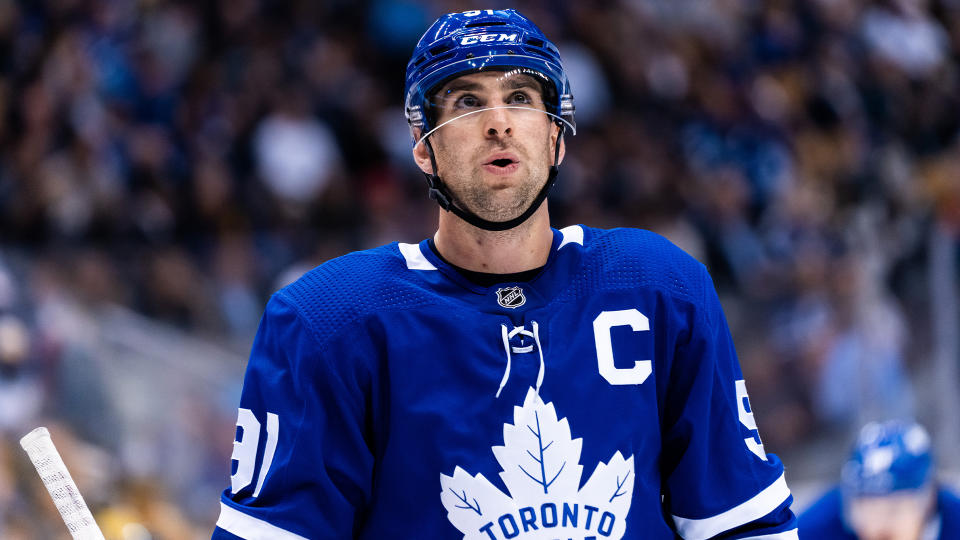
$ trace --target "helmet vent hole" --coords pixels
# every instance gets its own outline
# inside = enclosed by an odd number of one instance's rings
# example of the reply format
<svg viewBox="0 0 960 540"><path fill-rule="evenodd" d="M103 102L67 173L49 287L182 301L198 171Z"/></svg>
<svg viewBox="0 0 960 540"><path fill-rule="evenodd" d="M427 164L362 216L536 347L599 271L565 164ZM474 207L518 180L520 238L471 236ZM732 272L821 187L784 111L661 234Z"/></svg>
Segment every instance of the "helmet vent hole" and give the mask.
<svg viewBox="0 0 960 540"><path fill-rule="evenodd" d="M532 38L526 40L525 43L532 46L537 47L542 47L544 43L542 40Z"/></svg>
<svg viewBox="0 0 960 540"><path fill-rule="evenodd" d="M424 63L422 66L423 69L426 69L431 66L437 64L454 57L454 52L449 52L440 56L431 58L429 62Z"/></svg>
<svg viewBox="0 0 960 540"><path fill-rule="evenodd" d="M435 56L451 50L453 46L449 44L444 44L432 48L429 50L430 54Z"/></svg>
<svg viewBox="0 0 960 540"><path fill-rule="evenodd" d="M528 49L525 51L531 55L544 58L548 60L552 60L551 56L542 49Z"/></svg>

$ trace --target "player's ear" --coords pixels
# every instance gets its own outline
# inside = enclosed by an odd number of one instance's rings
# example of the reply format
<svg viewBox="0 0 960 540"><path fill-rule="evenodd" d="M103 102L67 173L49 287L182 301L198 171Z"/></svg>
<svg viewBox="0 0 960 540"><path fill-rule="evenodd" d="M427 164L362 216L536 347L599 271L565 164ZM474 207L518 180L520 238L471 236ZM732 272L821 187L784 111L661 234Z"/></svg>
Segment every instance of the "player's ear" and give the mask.
<svg viewBox="0 0 960 540"><path fill-rule="evenodd" d="M422 141L418 139L418 141L415 145L412 151L413 157L416 164L425 174L434 174L434 172L429 152L431 152L427 146L426 141Z"/></svg>

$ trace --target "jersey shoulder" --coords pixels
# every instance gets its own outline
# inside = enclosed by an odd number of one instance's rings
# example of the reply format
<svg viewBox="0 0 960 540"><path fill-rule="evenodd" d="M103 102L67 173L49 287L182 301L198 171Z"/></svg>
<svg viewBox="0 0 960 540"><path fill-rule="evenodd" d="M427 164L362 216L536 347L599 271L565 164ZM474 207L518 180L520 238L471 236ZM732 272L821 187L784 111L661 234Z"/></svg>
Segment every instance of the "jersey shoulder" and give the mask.
<svg viewBox="0 0 960 540"><path fill-rule="evenodd" d="M279 290L275 295L294 307L300 314L305 323L310 326L319 342L323 342L347 324L380 311L412 308L430 303L429 295L422 286L418 285L406 265L396 242L376 248L354 252L332 259L309 271L294 282Z"/></svg>
<svg viewBox="0 0 960 540"><path fill-rule="evenodd" d="M841 493L839 488L835 487L824 494L798 516L798 526L799 538L803 540L810 539L848 539L855 540L855 537L846 528L843 521L843 514Z"/></svg>
<svg viewBox="0 0 960 540"><path fill-rule="evenodd" d="M629 288L638 286L659 289L675 297L683 298L696 303L702 302L708 290L712 290L712 281L702 264L663 236L648 230L631 228L601 229L584 227L586 240L584 244L585 264L599 275L601 288Z"/></svg>

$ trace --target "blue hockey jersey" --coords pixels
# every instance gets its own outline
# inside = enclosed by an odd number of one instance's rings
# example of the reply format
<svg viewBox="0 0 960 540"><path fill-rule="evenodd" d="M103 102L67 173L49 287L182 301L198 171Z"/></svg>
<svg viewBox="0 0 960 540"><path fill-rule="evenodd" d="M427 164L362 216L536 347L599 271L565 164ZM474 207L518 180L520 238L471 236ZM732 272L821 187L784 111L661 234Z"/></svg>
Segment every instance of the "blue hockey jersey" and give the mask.
<svg viewBox="0 0 960 540"><path fill-rule="evenodd" d="M278 539L656 539L729 537L796 538L796 524L781 461L763 451L726 321L706 268L658 235L634 229L603 230L574 226L556 231L546 267L531 281L479 287L434 255L426 240L418 244L393 244L331 260L275 294L269 302L254 344L241 397L230 487L223 494L215 538Z"/></svg>
<svg viewBox="0 0 960 540"><path fill-rule="evenodd" d="M803 540L857 540L857 535L847 527L843 514L843 502L840 488L834 488L826 493L799 515L799 538ZM945 489L940 488L937 493L936 514L930 521L922 537L923 540L948 540L960 538L960 498Z"/></svg>

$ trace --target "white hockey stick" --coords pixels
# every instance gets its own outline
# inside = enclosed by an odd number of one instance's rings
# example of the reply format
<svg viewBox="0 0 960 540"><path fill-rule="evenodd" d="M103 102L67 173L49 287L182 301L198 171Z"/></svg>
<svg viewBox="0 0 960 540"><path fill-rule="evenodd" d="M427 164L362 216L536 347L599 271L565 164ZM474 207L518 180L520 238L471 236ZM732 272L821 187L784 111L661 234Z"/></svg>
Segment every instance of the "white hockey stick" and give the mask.
<svg viewBox="0 0 960 540"><path fill-rule="evenodd" d="M50 437L48 430L44 427L38 427L23 437L19 442L30 458L62 517L74 540L104 540L104 536L95 521Z"/></svg>

